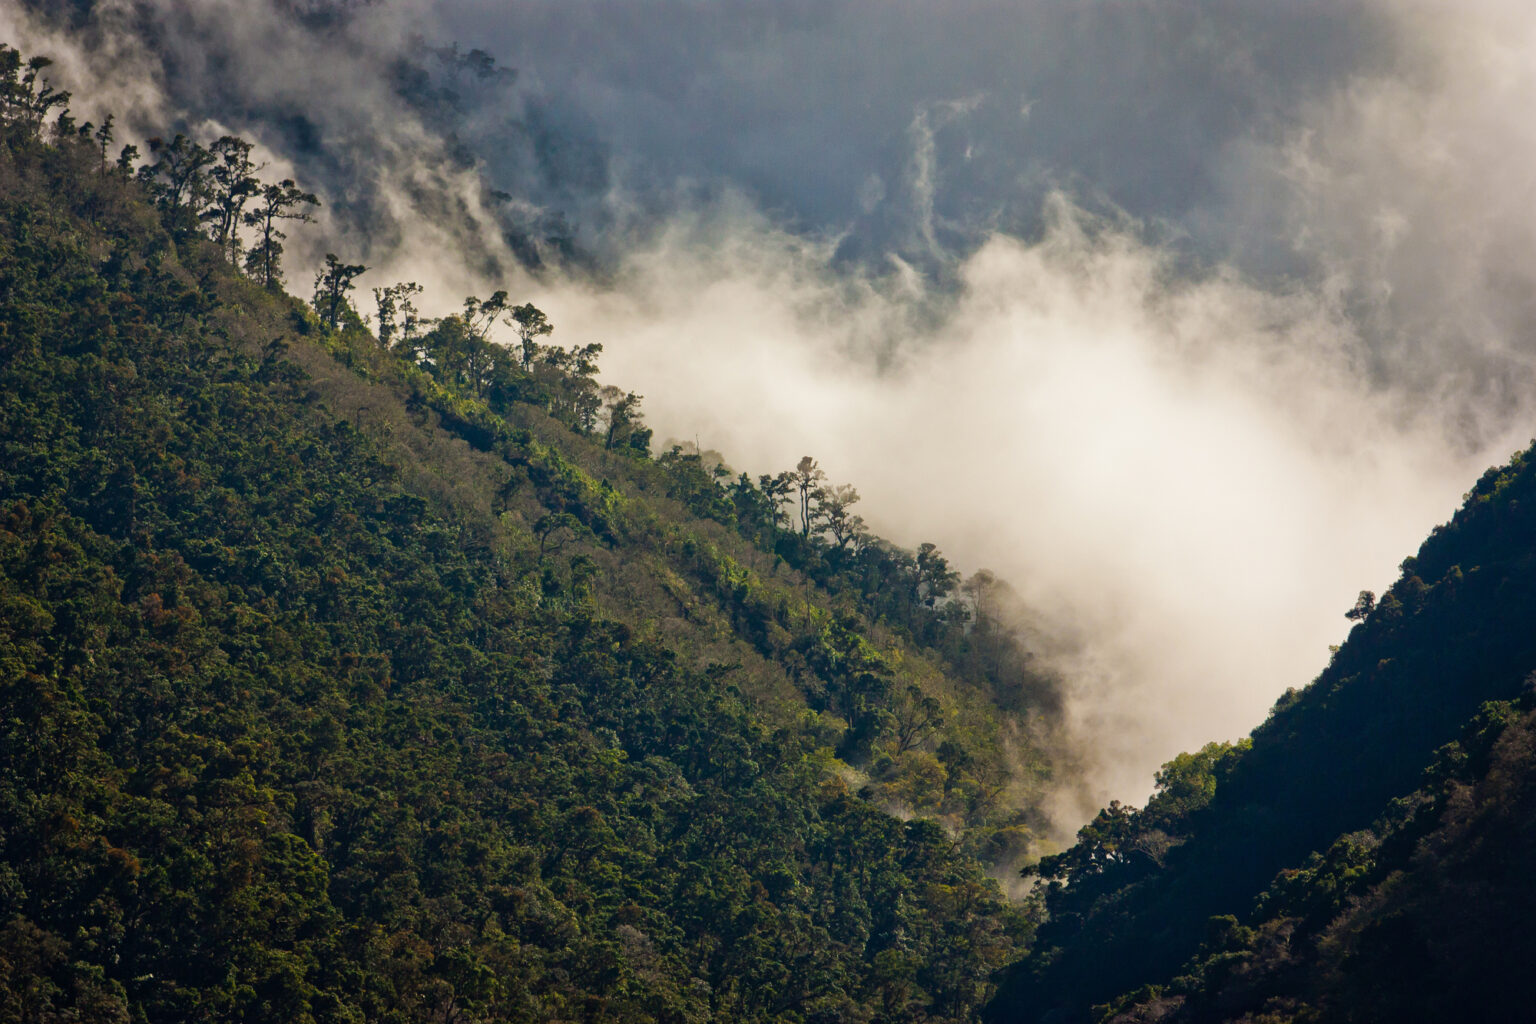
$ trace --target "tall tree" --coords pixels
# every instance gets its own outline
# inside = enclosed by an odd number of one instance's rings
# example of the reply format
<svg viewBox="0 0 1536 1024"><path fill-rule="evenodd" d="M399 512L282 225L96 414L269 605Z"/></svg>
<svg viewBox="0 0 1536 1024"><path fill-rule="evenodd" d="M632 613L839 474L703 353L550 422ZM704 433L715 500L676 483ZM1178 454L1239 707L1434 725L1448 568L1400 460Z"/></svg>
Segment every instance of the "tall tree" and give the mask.
<svg viewBox="0 0 1536 1024"><path fill-rule="evenodd" d="M553 326L542 311L529 302L512 308L509 315L516 328L521 344L524 371L531 370L539 351L538 338L549 335L553 330Z"/></svg>
<svg viewBox="0 0 1536 1024"><path fill-rule="evenodd" d="M114 128L115 118L113 114L108 114L100 126L95 128L92 135L100 154L100 173L104 178L108 170L108 151L114 138Z"/></svg>
<svg viewBox="0 0 1536 1024"><path fill-rule="evenodd" d="M599 387L595 379L598 368L597 360L603 349L602 343L591 343L566 349L558 346L539 347L534 370L547 389L550 413L578 431L589 433L593 431L602 405Z"/></svg>
<svg viewBox="0 0 1536 1024"><path fill-rule="evenodd" d="M262 190L253 172L257 169L250 157L253 144L232 135L226 135L217 140L209 149L213 161L208 172L209 204L200 216L202 220L210 224L212 237L232 264L238 265L241 245L238 230L242 222L243 212L250 199Z"/></svg>
<svg viewBox="0 0 1536 1024"><path fill-rule="evenodd" d="M998 585L997 576L989 570L979 569L961 584L961 590L970 600L977 629L984 629L991 620L993 611L988 602Z"/></svg>
<svg viewBox="0 0 1536 1024"><path fill-rule="evenodd" d="M377 336L381 346L415 357L414 345L417 333L423 323L413 299L423 291L422 286L414 282L402 282L391 286L373 289L377 310Z"/></svg>
<svg viewBox="0 0 1536 1024"><path fill-rule="evenodd" d="M312 222L313 218L309 208L321 205L316 196L298 188L292 179L286 179L277 184L268 184L260 189L258 205L244 214L244 224L257 230L257 240L245 256L245 270L266 288L276 290L282 286L281 257L284 250L281 241L288 236L278 227L280 221Z"/></svg>
<svg viewBox="0 0 1536 1024"><path fill-rule="evenodd" d="M1353 608L1345 613L1345 617L1353 621L1362 621L1368 618L1376 608L1376 600L1374 592L1367 590L1361 590Z"/></svg>
<svg viewBox="0 0 1536 1024"><path fill-rule="evenodd" d="M0 112L7 124L20 125L28 135L36 136L44 123L50 110L56 107L66 107L70 98L70 92L55 89L42 74L53 62L50 58L35 56L24 61L19 51L0 42Z"/></svg>
<svg viewBox="0 0 1536 1024"><path fill-rule="evenodd" d="M134 162L140 157L140 152L137 146L132 144L126 144L122 148L116 161L116 170L123 178L130 178L134 176Z"/></svg>
<svg viewBox="0 0 1536 1024"><path fill-rule="evenodd" d="M313 306L331 330L338 329L343 311L348 308L346 296L354 287L353 281L367 270L367 266L344 264L332 253L326 253L324 270L317 274L314 289Z"/></svg>
<svg viewBox="0 0 1536 1024"><path fill-rule="evenodd" d="M909 684L894 705L896 749L897 754L913 749L943 726L944 719L942 706L937 698L926 694L916 684Z"/></svg>
<svg viewBox="0 0 1536 1024"><path fill-rule="evenodd" d="M919 546L916 558L916 589L918 598L929 609L951 593L959 579L959 573L951 570L948 561L939 552L936 544L925 542Z"/></svg>
<svg viewBox="0 0 1536 1024"><path fill-rule="evenodd" d="M783 507L790 501L794 486L794 474L788 470L775 475L763 474L759 477L759 485L764 496L767 500L774 529L790 529L790 524Z"/></svg>
<svg viewBox="0 0 1536 1024"><path fill-rule="evenodd" d="M817 514L816 495L821 483L825 478L825 474L811 456L807 455L800 460L794 471L793 484L798 494L802 537L808 537Z"/></svg>
<svg viewBox="0 0 1536 1024"><path fill-rule="evenodd" d="M458 314L451 314L437 320L432 329L423 339L424 352L431 365L433 374L445 383L460 384L461 380L460 374L466 360L465 354L469 344L468 330L464 318Z"/></svg>
<svg viewBox="0 0 1536 1024"><path fill-rule="evenodd" d="M609 385L603 387L600 392L606 418L605 449L612 450L616 444L626 443L643 424L640 409L641 396L633 392L627 392L615 386Z"/></svg>
<svg viewBox="0 0 1536 1024"><path fill-rule="evenodd" d="M818 510L823 526L831 535L837 551L843 551L864 532L864 522L861 517L851 512L851 506L861 499L853 485L834 485L816 489L815 496Z"/></svg>
<svg viewBox="0 0 1536 1024"><path fill-rule="evenodd" d="M139 179L149 190L175 230L189 233L194 230L210 200L211 193L208 169L217 158L211 151L179 132L169 143L158 137L147 140L153 162L143 165L138 172Z"/></svg>
<svg viewBox="0 0 1536 1024"><path fill-rule="evenodd" d="M498 317L509 312L507 291L503 289L497 291L487 299L481 300L474 296L467 296L464 301L464 316L468 330L474 335L485 340L489 340L489 332Z"/></svg>
<svg viewBox="0 0 1536 1024"><path fill-rule="evenodd" d="M470 384L477 398L483 396L486 374L494 359L489 333L497 318L508 311L508 294L506 290L499 290L487 299L482 300L474 296L465 297L463 317L466 334L465 366Z"/></svg>

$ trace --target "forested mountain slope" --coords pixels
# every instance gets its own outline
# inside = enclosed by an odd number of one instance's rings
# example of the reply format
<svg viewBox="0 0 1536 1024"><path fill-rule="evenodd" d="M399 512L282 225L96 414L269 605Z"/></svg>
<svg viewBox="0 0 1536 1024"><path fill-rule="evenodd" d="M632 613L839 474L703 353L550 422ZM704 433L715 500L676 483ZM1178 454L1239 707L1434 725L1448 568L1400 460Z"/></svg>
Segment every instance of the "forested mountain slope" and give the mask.
<svg viewBox="0 0 1536 1024"><path fill-rule="evenodd" d="M281 219L309 205L295 184L255 182L240 140L154 140L144 163L109 153L111 126L76 125L41 64L4 50L0 173L0 1019L104 1021L969 1020L1028 930L977 861L1017 858L1030 839L1052 693L999 623L974 618L935 548L908 554L867 536L810 467L777 478L721 480L701 454L676 448L653 460L634 396L602 394L592 376L593 350L549 345L536 311L495 295L431 325L413 318L409 287L381 290L376 334L363 328L346 290L360 268L331 259L311 307L281 293ZM490 343L495 318L523 328L516 349ZM801 519L782 512L798 486Z"/></svg>
<svg viewBox="0 0 1536 1024"><path fill-rule="evenodd" d="M982 572L963 582L935 546L905 552L864 529L852 488L825 480L813 459L755 479L688 445L657 445L635 394L598 384L593 340L561 344L540 311L499 291L436 321L420 317L410 282L378 283L368 320L360 316L365 268L331 256L308 302L284 293L283 231L301 231L316 200L293 182L260 182L243 140L158 139L114 152L111 125L77 125L37 62L0 47L0 1019L51 1021L924 1021L1003 1020L1349 1021L1518 1018L1529 1002L1534 720L1536 653L1536 453L1483 477L1451 524L1435 532L1310 688L1286 694L1251 739L1179 756L1143 810L1113 805L1040 867L1033 903L1012 907L986 873L1020 861L1043 826L1041 788L1071 766L1052 744L1058 697L998 614L1006 588Z"/></svg>
<svg viewBox="0 0 1536 1024"><path fill-rule="evenodd" d="M1529 969L1536 950L1529 926L1536 899L1530 866L1536 859L1536 706L1529 690L1518 701L1490 702L1468 725L1460 739L1439 752L1417 791L1393 803L1370 828L1341 836L1325 853L1312 855L1302 867L1281 872L1260 898L1246 926L1230 915L1211 919L1198 954L1168 984L1148 987L1116 1002L1103 1017L1115 1023L1296 1020L1344 1024L1457 1021L1475 1024L1527 1019L1536 1000L1536 978Z"/></svg>
<svg viewBox="0 0 1536 1024"><path fill-rule="evenodd" d="M1348 980L1293 982L1302 994L1328 992L1324 1020L1447 1019L1429 1012L1462 1003L1456 1020L1513 1003L1508 944L1515 937L1496 924L1529 900L1526 882L1507 873L1535 853L1521 815L1533 771L1526 704L1481 709L1485 702L1521 700L1536 667L1536 454L1533 449L1480 479L1453 521L1433 533L1378 604L1365 595L1355 613L1362 619L1319 678L1304 690L1288 692L1247 742L1213 746L1170 763L1159 778L1160 790L1140 812L1114 804L1081 832L1077 847L1043 861L1041 899L1049 915L1031 957L1014 970L991 1011L995 1020L1087 1019L1089 1007L1141 986L1166 983L1203 946L1211 977L1185 976L1182 991L1197 993L1179 1019L1241 1019L1265 1000L1222 1002L1212 993L1243 989L1219 974L1259 960L1273 991L1284 991L1286 972L1309 960ZM1492 932L1467 947L1492 952L1478 964L1467 962L1449 935L1471 936L1473 905L1488 912ZM1265 888L1258 933L1239 929ZM1395 990L1363 991L1394 971L1407 979ZM1437 751L1467 728L1471 752ZM1462 889L1478 897L1455 910Z"/></svg>

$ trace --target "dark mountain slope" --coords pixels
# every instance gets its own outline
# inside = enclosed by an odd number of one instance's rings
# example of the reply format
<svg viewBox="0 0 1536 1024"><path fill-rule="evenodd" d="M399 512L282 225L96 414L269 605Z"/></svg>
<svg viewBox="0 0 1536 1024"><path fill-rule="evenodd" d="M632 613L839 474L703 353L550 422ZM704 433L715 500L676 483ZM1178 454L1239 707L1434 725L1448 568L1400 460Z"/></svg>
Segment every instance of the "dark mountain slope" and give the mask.
<svg viewBox="0 0 1536 1024"><path fill-rule="evenodd" d="M184 210L148 205L151 188L106 163L87 134L13 88L0 116L0 1020L119 1021L966 1020L991 991L990 972L1012 955L1022 923L958 841L931 820L900 821L850 792L848 759L865 761L876 786L903 784L903 765L936 769L920 799L975 828L975 843L1021 828L992 769L1002 748L981 726L987 696L916 645L932 607L880 625L855 590L818 588L819 551L790 552L807 570L752 570L748 537L691 517L668 495L689 470L633 459L613 480L647 481L663 498L627 493L580 468L610 456L533 406L518 424L456 382L384 350L357 323L332 331L300 304L242 277ZM907 683L933 687L947 720L896 751ZM667 590L679 611L664 621L625 591ZM649 568L609 584L602 576L627 560Z"/></svg>
<svg viewBox="0 0 1536 1024"><path fill-rule="evenodd" d="M1536 457L1529 451L1480 480L1453 521L1433 534L1311 687L1284 696L1246 749L1232 751L1205 767L1210 792L1167 814L1168 793L1139 813L1113 806L1084 832L1078 847L1042 864L1042 873L1057 883L1044 894L1051 916L1033 956L1015 970L993 1008L994 1019L1083 1018L1089 1005L1170 976L1197 950L1213 915L1244 915L1277 872L1300 865L1344 834L1367 828L1391 799L1411 793L1438 746L1451 741L1484 701L1513 699L1536 666Z"/></svg>
<svg viewBox="0 0 1536 1024"><path fill-rule="evenodd" d="M1283 871L1260 899L1249 927L1229 918L1213 920L1199 955L1171 982L1121 1000L1110 1017L1115 1023L1295 1020L1348 1024L1446 1021L1489 1022L1527 1019L1536 996L1536 979L1529 969L1536 950L1528 923L1536 909L1536 887L1529 868L1536 856L1536 719L1529 691L1519 701L1488 704L1454 743L1441 750L1418 791L1392 805L1370 830L1349 834L1296 870Z"/></svg>

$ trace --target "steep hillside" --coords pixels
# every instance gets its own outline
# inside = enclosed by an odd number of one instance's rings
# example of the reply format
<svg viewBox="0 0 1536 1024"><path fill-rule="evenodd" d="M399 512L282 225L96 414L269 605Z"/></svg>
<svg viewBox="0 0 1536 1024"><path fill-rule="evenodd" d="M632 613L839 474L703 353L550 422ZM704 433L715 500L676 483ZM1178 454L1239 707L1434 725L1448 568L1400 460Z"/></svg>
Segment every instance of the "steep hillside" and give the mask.
<svg viewBox="0 0 1536 1024"><path fill-rule="evenodd" d="M1532 810L1536 794L1536 448L1480 479L1455 519L1430 537L1380 602L1362 595L1358 626L1312 685L1286 694L1251 738L1182 755L1165 765L1146 808L1106 807L1067 850L1041 860L1031 902L1011 905L994 879L1024 862L1046 822L1039 798L1073 766L1054 742L1060 697L999 613L1007 588L983 571L964 580L931 543L907 552L865 529L853 488L826 480L813 458L754 478L695 445L656 443L637 395L598 382L601 349L501 291L432 321L413 308L418 289L330 256L307 302L284 292L283 231L301 231L316 200L293 182L261 182L244 140L156 139L115 151L111 125L77 125L41 63L0 46L0 1019L51 1021L969 1021L1356 1021L1517 1019L1530 1003Z"/></svg>
<svg viewBox="0 0 1536 1024"><path fill-rule="evenodd" d="M280 292L280 236L239 230L241 208L304 210L295 185L254 183L239 140L153 142L145 164L109 155L110 126L75 125L41 65L1 50L0 151L0 1018L11 1020L969 1020L1028 929L972 854L1003 864L1029 844L1051 692L999 624L971 617L936 549L908 554L830 519L824 482L803 471L810 522L784 517L785 478L723 485L700 454L676 448L653 461L637 408L598 392L586 352L544 344L532 315L494 295L441 322L367 330L348 300L349 266L333 259L310 307ZM491 344L489 320L523 311L521 349Z"/></svg>
<svg viewBox="0 0 1536 1024"><path fill-rule="evenodd" d="M1528 690L1518 701L1489 703L1465 729L1461 738L1440 751L1418 790L1394 803L1370 829L1346 834L1300 868L1283 871L1260 898L1247 926L1229 915L1212 919L1198 955L1167 985L1150 987L1119 1001L1104 1018L1114 1023L1288 1020L1335 1023L1525 1020L1536 997L1536 981L1529 968L1536 949L1528 924L1536 908L1536 887L1528 867L1536 857L1536 703Z"/></svg>
<svg viewBox="0 0 1536 1024"><path fill-rule="evenodd" d="M1141 812L1114 804L1082 831L1077 847L1042 862L1040 901L1049 913L1032 956L1013 971L991 1012L997 1020L1086 1019L1091 1003L1103 1003L1139 986L1167 982L1209 937L1212 918L1246 920L1257 899L1280 871L1323 871L1308 857L1332 849L1331 859L1373 848L1379 836L1360 837L1396 798L1409 798L1438 748L1454 739L1485 702L1515 700L1536 667L1536 456L1534 449L1482 477L1450 524L1434 532L1379 604L1362 594L1361 621L1314 684L1284 696L1248 742L1185 756L1164 769L1159 792ZM1462 808L1494 829L1524 797L1519 784L1484 780L1480 771L1464 781L1500 795L1489 812ZM1518 858L1526 848L1522 832L1506 850L1480 843L1443 854L1445 864L1487 865L1486 858ZM1454 886L1433 867L1442 854L1425 853L1416 863L1416 886ZM1465 821L1451 820L1413 856L1471 834ZM1412 974L1419 970L1406 947L1395 968ZM1502 770L1528 772L1534 766L1509 755ZM1444 792L1433 787L1417 801L1441 801ZM1282 879L1275 891L1289 894L1295 886ZM1266 897L1272 910L1291 896ZM1415 828L1436 827L1420 815Z"/></svg>

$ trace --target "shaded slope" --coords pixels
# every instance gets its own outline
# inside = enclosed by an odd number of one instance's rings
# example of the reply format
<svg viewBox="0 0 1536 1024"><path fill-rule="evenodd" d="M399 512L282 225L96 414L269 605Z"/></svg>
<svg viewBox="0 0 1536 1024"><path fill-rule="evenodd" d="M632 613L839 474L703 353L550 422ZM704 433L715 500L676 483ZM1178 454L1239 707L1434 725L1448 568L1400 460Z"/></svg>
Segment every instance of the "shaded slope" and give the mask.
<svg viewBox="0 0 1536 1024"><path fill-rule="evenodd" d="M1111 1019L1118 1024L1296 1019L1323 1022L1510 1021L1527 1017L1536 992L1529 966L1536 949L1528 924L1536 908L1536 888L1528 867L1536 855L1536 721L1529 692L1518 701L1487 704L1458 740L1442 749L1417 792L1395 803L1370 829L1342 837L1300 869L1283 871L1259 900L1250 927L1230 919L1213 923L1200 954L1170 983L1121 1001Z"/></svg>
<svg viewBox="0 0 1536 1024"><path fill-rule="evenodd" d="M1158 823L1163 849L1149 854L1152 822L1133 814L1103 815L1077 850L1043 864L1044 874L1072 883L1046 896L1053 920L1042 928L1036 954L1013 971L991 1012L997 1020L1038 1020L1055 1011L1065 1019L1082 1019L1089 1005L1170 976L1195 952L1213 915L1244 914L1278 870L1301 865L1312 851L1326 850L1339 835L1368 827L1389 800L1411 792L1437 747L1451 740L1484 701L1513 698L1536 663L1536 461L1529 451L1481 478L1452 522L1436 531L1403 567L1403 575L1310 687L1284 696L1265 723L1253 732L1252 749L1227 761L1216 774L1214 796L1171 824Z"/></svg>

